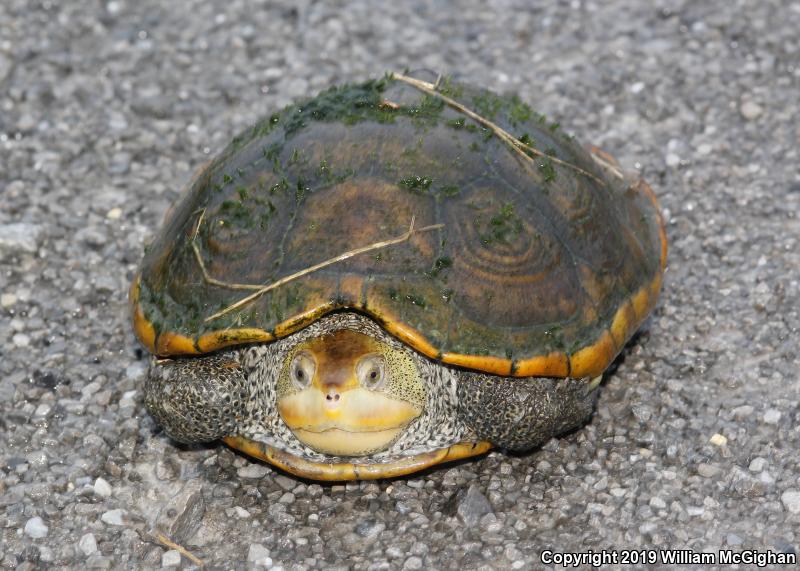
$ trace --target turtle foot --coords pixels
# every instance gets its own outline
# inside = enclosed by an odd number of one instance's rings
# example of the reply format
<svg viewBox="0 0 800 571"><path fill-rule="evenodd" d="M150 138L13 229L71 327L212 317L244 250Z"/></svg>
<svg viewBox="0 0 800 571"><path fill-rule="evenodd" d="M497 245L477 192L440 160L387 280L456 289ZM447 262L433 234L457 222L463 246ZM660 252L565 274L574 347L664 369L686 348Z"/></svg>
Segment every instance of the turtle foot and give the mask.
<svg viewBox="0 0 800 571"><path fill-rule="evenodd" d="M149 412L170 437L180 442L187 443L209 442L235 433L238 419L244 415L247 400L246 379L236 352L227 352L203 357L189 357L166 360L154 360L150 367L145 387L145 405Z"/></svg>
<svg viewBox="0 0 800 571"><path fill-rule="evenodd" d="M458 384L458 409L461 419L474 430L481 440L486 440L499 447L515 451L524 451L540 446L552 437L581 426L590 418L596 401L598 380L561 378L511 378L464 372Z"/></svg>

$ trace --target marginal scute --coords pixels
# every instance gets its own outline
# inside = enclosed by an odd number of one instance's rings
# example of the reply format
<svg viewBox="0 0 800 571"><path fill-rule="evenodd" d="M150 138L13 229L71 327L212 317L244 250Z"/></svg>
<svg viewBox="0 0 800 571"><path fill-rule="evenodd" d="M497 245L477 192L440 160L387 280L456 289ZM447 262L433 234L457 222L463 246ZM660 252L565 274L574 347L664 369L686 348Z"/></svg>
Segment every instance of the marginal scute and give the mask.
<svg viewBox="0 0 800 571"><path fill-rule="evenodd" d="M465 355L454 353L444 353L441 358L443 362L465 368L483 371L499 375L509 376L513 374L512 360L488 356Z"/></svg>
<svg viewBox="0 0 800 571"><path fill-rule="evenodd" d="M491 121L543 154L526 159L473 119L400 81L388 78L331 90L283 112L247 131L197 175L151 246L130 295L135 332L150 351L162 356L204 353L239 344L268 341L290 335L335 310L355 310L373 318L391 334L428 357L460 367L509 376L569 376L597 374L606 368L657 303L667 253L664 223L651 188L640 177L623 175L614 158L596 148L588 151L533 113L524 122L514 115L515 101L464 85L448 93L468 108L487 96L496 104ZM206 281L200 263L212 279L231 284L266 285L299 273L303 274L230 311L225 311L252 292ZM403 240L306 273L306 269L358 248L403 236L414 217L417 231Z"/></svg>
<svg viewBox="0 0 800 571"><path fill-rule="evenodd" d="M139 294L140 290L139 279L138 276L132 283L129 293L129 302L132 314L134 332L142 343L151 353L155 353L155 346L156 332L152 323L145 318L139 300Z"/></svg>
<svg viewBox="0 0 800 571"><path fill-rule="evenodd" d="M266 342L274 340L275 336L265 331L255 328L249 328L247 329L237 329L225 331L217 331L205 334L198 339L197 344L197 348L203 353L213 352L222 348L257 342Z"/></svg>
<svg viewBox="0 0 800 571"><path fill-rule="evenodd" d="M579 378L591 376L595 376L603 372L620 349L616 347L613 339L608 331L604 331L597 342L590 346L581 349L575 352L570 355L570 376L574 378Z"/></svg>
<svg viewBox="0 0 800 571"><path fill-rule="evenodd" d="M308 310L280 323L275 327L274 336L278 338L284 337L312 323L324 315L332 310L336 305L332 302L321 302L317 305L313 306Z"/></svg>
<svg viewBox="0 0 800 571"><path fill-rule="evenodd" d="M190 355L199 353L193 339L184 335L177 334L169 331L158 334L156 342L156 354L164 356L169 355Z"/></svg>
<svg viewBox="0 0 800 571"><path fill-rule="evenodd" d="M633 296L630 301L636 315L637 322L641 322L646 317L650 310L651 306L650 288L647 284L639 289Z"/></svg>
<svg viewBox="0 0 800 571"><path fill-rule="evenodd" d="M551 377L567 377L569 374L569 359L564 353L554 352L549 354L535 357L517 362L513 374L520 377L536 376Z"/></svg>
<svg viewBox="0 0 800 571"><path fill-rule="evenodd" d="M622 347L633 332L632 328L638 323L634 309L629 300L625 301L615 315L611 325L610 332L617 347Z"/></svg>

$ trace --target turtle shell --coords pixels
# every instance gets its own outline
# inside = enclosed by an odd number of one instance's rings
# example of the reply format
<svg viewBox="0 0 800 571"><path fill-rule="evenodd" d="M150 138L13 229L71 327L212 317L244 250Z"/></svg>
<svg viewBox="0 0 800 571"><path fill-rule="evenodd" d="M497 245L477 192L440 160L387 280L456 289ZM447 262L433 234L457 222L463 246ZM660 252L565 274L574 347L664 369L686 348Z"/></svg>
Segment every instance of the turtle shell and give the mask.
<svg viewBox="0 0 800 571"><path fill-rule="evenodd" d="M433 359L471 369L512 376L582 377L599 374L608 366L653 307L658 296L666 260L666 241L660 212L650 187L638 177L624 176L612 158L596 149L587 149L520 100L444 79L435 85L403 76L390 75L361 84L333 88L271 116L240 135L195 177L147 251L131 292L134 327L144 345L157 356L207 353L231 345L269 341L289 335L330 312L345 308L369 315L400 340Z"/></svg>

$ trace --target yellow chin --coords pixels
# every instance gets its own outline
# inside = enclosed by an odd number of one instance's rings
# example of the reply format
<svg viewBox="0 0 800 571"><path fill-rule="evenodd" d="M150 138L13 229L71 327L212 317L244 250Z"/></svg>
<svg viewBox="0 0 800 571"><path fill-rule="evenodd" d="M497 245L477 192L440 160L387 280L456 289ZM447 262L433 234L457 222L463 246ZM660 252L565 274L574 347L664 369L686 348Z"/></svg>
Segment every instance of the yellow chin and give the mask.
<svg viewBox="0 0 800 571"><path fill-rule="evenodd" d="M399 436L405 427L421 414L421 409L407 402L396 399L362 388L358 388L342 392L339 401L333 403L327 400L321 391L313 387L278 399L278 410L283 420L301 442L320 453L341 456L364 456L387 449Z"/></svg>
<svg viewBox="0 0 800 571"><path fill-rule="evenodd" d="M328 429L321 432L314 432L303 429L294 429L293 432L298 439L306 445L315 450L327 454L339 456L365 456L386 449L399 436L403 429L402 427L369 432L351 432L335 428Z"/></svg>

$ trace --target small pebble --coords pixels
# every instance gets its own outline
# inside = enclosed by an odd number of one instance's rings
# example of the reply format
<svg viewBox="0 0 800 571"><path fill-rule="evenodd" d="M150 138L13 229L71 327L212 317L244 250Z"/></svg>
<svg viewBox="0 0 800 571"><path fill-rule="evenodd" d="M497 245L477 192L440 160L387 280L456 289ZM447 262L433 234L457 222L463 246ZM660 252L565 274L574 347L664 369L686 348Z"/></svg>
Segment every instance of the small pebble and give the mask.
<svg viewBox="0 0 800 571"><path fill-rule="evenodd" d="M0 306L7 308L13 306L17 301L17 295L10 293L3 293L0 297Z"/></svg>
<svg viewBox="0 0 800 571"><path fill-rule="evenodd" d="M459 502L457 508L458 515L464 524L468 526L475 526L485 514L492 513L492 506L484 495L476 485L472 484Z"/></svg>
<svg viewBox="0 0 800 571"><path fill-rule="evenodd" d="M12 340L15 346L19 348L28 347L30 343L30 337L27 335L22 333L18 333L13 335Z"/></svg>
<svg viewBox="0 0 800 571"><path fill-rule="evenodd" d="M250 545L247 558L248 562L255 565L268 566L272 566L272 560L270 557L270 550L260 543L254 543Z"/></svg>
<svg viewBox="0 0 800 571"><path fill-rule="evenodd" d="M124 524L123 519L124 514L125 516L125 510L121 509L114 509L106 512L102 514L101 519L104 522L110 525L116 525L120 526Z"/></svg>
<svg viewBox="0 0 800 571"><path fill-rule="evenodd" d="M116 220L120 218L122 214L122 212L121 208L115 207L108 211L106 215L106 218L112 220Z"/></svg>
<svg viewBox="0 0 800 571"><path fill-rule="evenodd" d="M759 474L759 478L758 478L761 482L765 484L770 485L775 483L775 479L771 474L769 471L764 470Z"/></svg>
<svg viewBox="0 0 800 571"><path fill-rule="evenodd" d="M720 447L726 446L728 441L724 435L717 433L715 433L709 440L711 444Z"/></svg>
<svg viewBox="0 0 800 571"><path fill-rule="evenodd" d="M708 464L702 463L698 465L697 470L698 474L706 478L710 478L715 476L721 471L718 467Z"/></svg>
<svg viewBox="0 0 800 571"><path fill-rule="evenodd" d="M372 519L360 523L356 527L356 533L362 537L370 539L377 537L380 533L386 529L386 525L382 522Z"/></svg>
<svg viewBox="0 0 800 571"><path fill-rule="evenodd" d="M758 104L752 101L749 100L742 102L739 108L741 115L747 120L754 120L761 116L763 112L763 108Z"/></svg>
<svg viewBox="0 0 800 571"><path fill-rule="evenodd" d="M275 483L285 491L292 491L298 485L297 481L282 474L277 474L274 479Z"/></svg>
<svg viewBox="0 0 800 571"><path fill-rule="evenodd" d="M726 543L729 545L740 545L743 543L743 539L739 536L735 534L731 533L729 533L726 537Z"/></svg>
<svg viewBox="0 0 800 571"><path fill-rule="evenodd" d="M40 403L37 407L33 415L37 417L42 417L46 416L51 411L52 407L49 403Z"/></svg>
<svg viewBox="0 0 800 571"><path fill-rule="evenodd" d="M748 417L753 413L754 407L750 405L743 405L735 408L731 411L734 419L737 420L742 420Z"/></svg>
<svg viewBox="0 0 800 571"><path fill-rule="evenodd" d="M261 464L251 463L238 469L237 473L239 477L250 479L259 479L264 477L269 472L269 468Z"/></svg>
<svg viewBox="0 0 800 571"><path fill-rule="evenodd" d="M749 465L749 470L753 472L760 472L766 467L767 463L765 459L761 457L756 457L758 458L753 459Z"/></svg>
<svg viewBox="0 0 800 571"><path fill-rule="evenodd" d="M665 158L666 165L671 168L679 166L681 161L680 157L674 153L668 153Z"/></svg>
<svg viewBox="0 0 800 571"><path fill-rule="evenodd" d="M13 224L0 225L0 260L4 253L14 254L25 253L34 254L38 249L38 245L43 231L43 227L27 223L11 223Z"/></svg>
<svg viewBox="0 0 800 571"><path fill-rule="evenodd" d="M636 94L640 93L641 92L645 89L645 84L642 82L636 82L631 85L629 89L631 93Z"/></svg>
<svg viewBox="0 0 800 571"><path fill-rule="evenodd" d="M764 414L763 419L765 423L770 424L777 424L782 416L781 412L775 409L768 409Z"/></svg>
<svg viewBox="0 0 800 571"><path fill-rule="evenodd" d="M95 481L94 486L94 491L96 495L106 498L110 497L112 493L112 489L109 483L102 477L98 477Z"/></svg>
<svg viewBox="0 0 800 571"><path fill-rule="evenodd" d="M171 549L162 554L161 563L162 567L172 567L180 565L181 561L181 554L177 550Z"/></svg>
<svg viewBox="0 0 800 571"><path fill-rule="evenodd" d="M781 501L788 512L796 514L800 513L800 490L794 489L786 489L781 495Z"/></svg>
<svg viewBox="0 0 800 571"><path fill-rule="evenodd" d="M713 150L713 146L707 143L703 143L698 146L697 149L698 154L705 156L711 154Z"/></svg>
<svg viewBox="0 0 800 571"><path fill-rule="evenodd" d="M29 519L24 526L24 530L25 534L32 538L37 539L47 537L49 529L47 525L43 522L42 518L37 516Z"/></svg>
<svg viewBox="0 0 800 571"><path fill-rule="evenodd" d="M80 538L78 545L79 549L88 557L97 551L97 545L96 540L93 533L87 533Z"/></svg>

